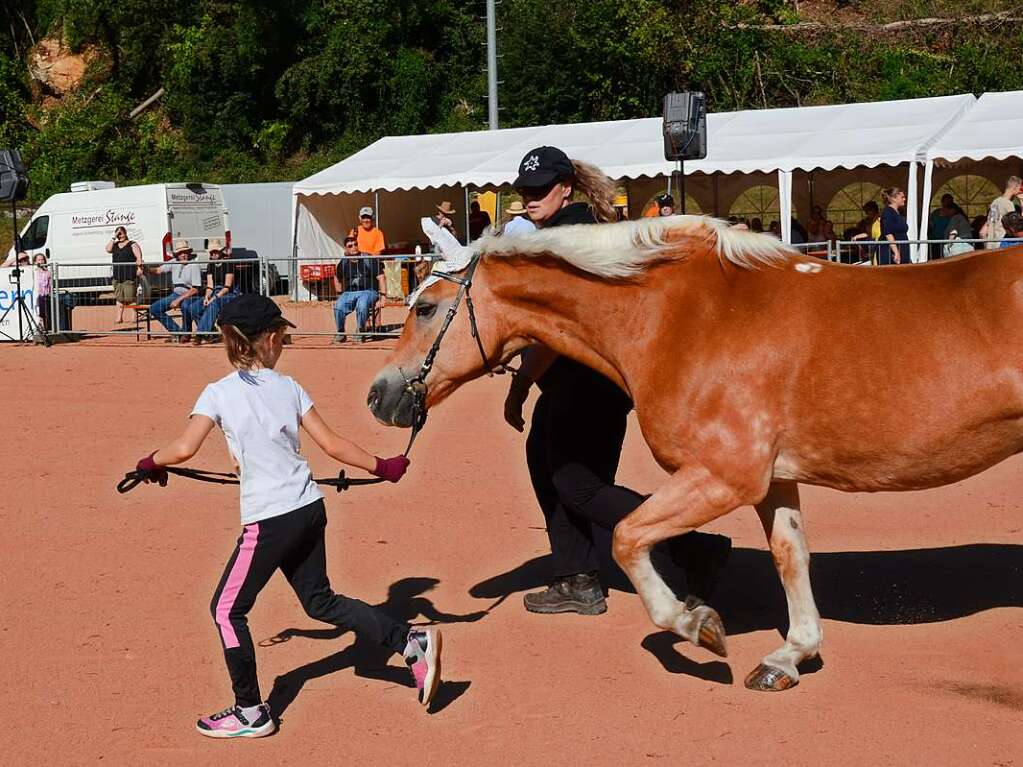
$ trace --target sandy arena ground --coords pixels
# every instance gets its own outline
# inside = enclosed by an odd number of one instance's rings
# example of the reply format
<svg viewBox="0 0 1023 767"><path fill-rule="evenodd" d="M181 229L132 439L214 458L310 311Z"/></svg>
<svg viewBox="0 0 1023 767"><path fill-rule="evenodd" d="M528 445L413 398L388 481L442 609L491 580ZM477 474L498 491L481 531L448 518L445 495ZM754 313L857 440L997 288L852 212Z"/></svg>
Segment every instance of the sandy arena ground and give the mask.
<svg viewBox="0 0 1023 767"><path fill-rule="evenodd" d="M434 412L413 453L411 472L401 484L329 495L328 566L336 589L384 606L397 617L445 622L444 684L430 713L418 707L401 661L307 618L282 578L272 580L250 617L263 689L283 718L280 732L267 740L207 741L192 730L195 718L230 703L230 688L207 604L239 530L236 490L173 477L167 489L146 486L120 497L113 486L139 457L175 436L203 385L227 372L223 350L91 340L50 349L2 346L0 383L8 393L4 424L0 614L0 749L3 765L500 764L529 765L751 764L830 765L1023 765L1023 459L1015 458L961 485L923 493L867 496L806 488L802 499L814 557L812 575L826 634L822 665L786 694L750 693L741 680L779 642L786 622L784 600L754 512L744 508L713 527L733 537L736 549L716 601L730 634L727 663L653 628L634 593L613 588L604 617L536 616L522 610L521 593L544 582L547 541L526 474L522 436L502 423L503 380L477 381ZM301 342L286 351L280 368L301 380L329 422L373 451L388 455L402 450L407 434L377 426L364 405L368 384L385 357L381 346L330 350ZM640 490L651 490L663 476L632 427L619 479ZM191 464L210 469L230 468L219 432ZM338 470L314 445L306 448L318 477Z"/></svg>

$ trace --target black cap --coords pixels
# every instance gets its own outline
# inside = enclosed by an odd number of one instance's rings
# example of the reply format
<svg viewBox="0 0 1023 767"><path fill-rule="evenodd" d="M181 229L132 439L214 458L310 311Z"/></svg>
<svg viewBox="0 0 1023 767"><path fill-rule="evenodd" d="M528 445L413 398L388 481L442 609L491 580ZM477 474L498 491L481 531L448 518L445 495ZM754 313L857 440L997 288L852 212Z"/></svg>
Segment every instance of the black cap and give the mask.
<svg viewBox="0 0 1023 767"><path fill-rule="evenodd" d="M675 203L672 195L665 193L656 198L657 201L660 207L670 206L674 207Z"/></svg>
<svg viewBox="0 0 1023 767"><path fill-rule="evenodd" d="M518 176L512 185L517 188L536 188L548 186L559 179L567 178L574 175L574 169L571 161L565 153L556 147L546 146L541 146L526 153L519 165Z"/></svg>
<svg viewBox="0 0 1023 767"><path fill-rule="evenodd" d="M250 338L268 329L280 321L292 327L297 327L282 316L280 309L272 300L264 296L256 294L244 294L225 305L221 310L218 320L218 326L231 325L236 327L246 336Z"/></svg>

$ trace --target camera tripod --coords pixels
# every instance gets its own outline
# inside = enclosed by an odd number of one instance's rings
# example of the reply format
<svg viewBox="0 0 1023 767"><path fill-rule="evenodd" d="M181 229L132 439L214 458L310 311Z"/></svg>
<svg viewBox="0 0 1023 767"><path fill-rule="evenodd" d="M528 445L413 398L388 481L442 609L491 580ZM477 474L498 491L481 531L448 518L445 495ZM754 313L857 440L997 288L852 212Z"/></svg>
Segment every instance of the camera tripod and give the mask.
<svg viewBox="0 0 1023 767"><path fill-rule="evenodd" d="M11 311L17 311L18 321L18 337L14 338L0 329L0 335L10 341L26 342L25 329L30 330L32 339L42 339L42 343L47 346L51 346L51 341L39 324L32 309L26 305L22 290L21 276L23 269L18 259L21 248L20 237L17 230L16 203L12 198L11 207L15 264L11 277L11 283L16 288L13 300L10 306L0 314L0 327Z"/></svg>

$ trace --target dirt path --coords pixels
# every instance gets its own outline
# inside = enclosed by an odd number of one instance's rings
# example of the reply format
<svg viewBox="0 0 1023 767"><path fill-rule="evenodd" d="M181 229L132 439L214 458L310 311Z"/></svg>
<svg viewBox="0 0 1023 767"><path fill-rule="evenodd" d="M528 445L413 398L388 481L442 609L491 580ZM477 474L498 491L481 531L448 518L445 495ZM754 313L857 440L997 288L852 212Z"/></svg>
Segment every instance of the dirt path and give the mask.
<svg viewBox="0 0 1023 767"><path fill-rule="evenodd" d="M741 680L780 640L785 604L753 511L744 509L716 524L738 547L716 602L731 634L727 663L653 628L634 594L612 589L609 614L595 618L529 615L521 608L521 592L543 583L546 541L523 461L523 439L500 420L504 380L478 381L434 413L416 447L410 474L402 484L328 496L329 569L335 588L402 614L456 620L446 627L445 685L432 715L417 706L400 663L306 618L282 579L272 580L250 617L264 691L283 714L282 730L269 740L227 743L204 740L191 730L196 716L229 704L229 686L207 604L238 531L236 491L173 478L168 489L144 487L118 497L113 484L140 456L174 436L203 385L226 371L222 350L83 344L55 348L0 348L0 386L21 393L4 418L0 616L1 753L5 764L284 764L638 764L1023 765L1023 482L1019 457L959 485L924 493L866 496L808 488L803 492L816 592L826 628L822 667L784 695L745 691ZM364 405L366 386L384 357L378 349L287 349L281 370L299 378L330 422L377 453L400 452L407 435L375 425ZM662 476L632 428L620 480L640 490L652 489ZM192 463L212 470L229 468L219 434ZM312 446L309 459L317 475L337 468Z"/></svg>

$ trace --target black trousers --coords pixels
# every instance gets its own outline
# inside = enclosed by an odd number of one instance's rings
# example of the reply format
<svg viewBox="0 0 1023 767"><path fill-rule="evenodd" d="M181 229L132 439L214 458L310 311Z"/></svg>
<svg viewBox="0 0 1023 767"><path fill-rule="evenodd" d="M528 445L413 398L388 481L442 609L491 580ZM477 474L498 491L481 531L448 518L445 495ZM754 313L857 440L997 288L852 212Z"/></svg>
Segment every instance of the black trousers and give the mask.
<svg viewBox="0 0 1023 767"><path fill-rule="evenodd" d="M587 386L551 386L542 392L535 405L526 445L527 461L535 494L544 516L552 552L555 578L596 571L598 566L590 520L565 504L559 495L554 478L559 470L569 464L581 464L602 483L613 486L627 425L628 401L620 391L611 392ZM601 377L606 386L614 386ZM599 375L587 370L593 376Z"/></svg>
<svg viewBox="0 0 1023 767"><path fill-rule="evenodd" d="M258 594L279 567L310 617L362 635L400 654L404 648L410 625L393 620L377 609L363 602L332 592L326 572L324 537L326 515L323 500L318 501L283 515L245 526L212 599L211 611L219 631L237 705L247 707L262 703L257 675L254 649L246 618Z"/></svg>

